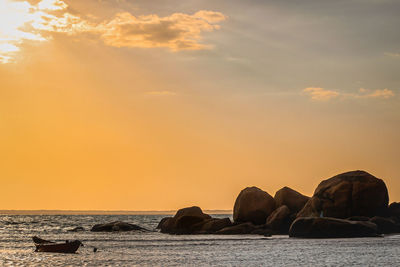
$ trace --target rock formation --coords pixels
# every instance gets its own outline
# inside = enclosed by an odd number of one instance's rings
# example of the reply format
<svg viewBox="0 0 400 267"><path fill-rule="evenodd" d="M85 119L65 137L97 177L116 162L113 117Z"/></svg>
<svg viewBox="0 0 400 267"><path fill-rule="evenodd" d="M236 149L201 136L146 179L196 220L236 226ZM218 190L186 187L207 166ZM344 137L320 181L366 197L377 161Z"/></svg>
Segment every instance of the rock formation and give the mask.
<svg viewBox="0 0 400 267"><path fill-rule="evenodd" d="M371 217L385 213L387 209L388 201L388 192L385 183L381 180L364 171L352 171L335 176L320 183L316 189L312 197L298 214L297 217L324 217L345 218L353 216L364 216Z"/></svg>

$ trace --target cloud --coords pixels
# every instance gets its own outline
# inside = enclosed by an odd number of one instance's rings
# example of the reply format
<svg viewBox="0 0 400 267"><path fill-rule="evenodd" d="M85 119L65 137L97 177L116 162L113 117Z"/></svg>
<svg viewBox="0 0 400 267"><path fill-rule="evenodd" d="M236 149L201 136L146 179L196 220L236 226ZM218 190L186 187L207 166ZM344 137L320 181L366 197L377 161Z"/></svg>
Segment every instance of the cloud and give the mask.
<svg viewBox="0 0 400 267"><path fill-rule="evenodd" d="M387 99L395 96L395 93L392 91L386 88L384 89L378 89L370 93L364 94L366 95L362 95L359 97L368 98L380 98Z"/></svg>
<svg viewBox="0 0 400 267"><path fill-rule="evenodd" d="M169 91L150 91L145 93L146 95L159 96L172 96L177 95L177 93Z"/></svg>
<svg viewBox="0 0 400 267"><path fill-rule="evenodd" d="M83 32L90 31L94 26L79 17L66 12L67 5L62 0L45 0L41 1L35 5L25 1L0 0L0 63L6 63L12 61L16 53L20 52L20 46L27 41L36 41L41 42L50 40L51 36L46 33L61 32L71 35Z"/></svg>
<svg viewBox="0 0 400 267"><path fill-rule="evenodd" d="M304 93L310 96L312 100L319 101L327 101L331 99L339 97L344 98L356 99L369 98L376 98L387 99L395 96L395 93L393 91L386 88L384 89L369 90L364 88L359 89L358 93L342 93L337 91L331 90L327 90L323 88L315 87L311 87L303 89L303 93Z"/></svg>
<svg viewBox="0 0 400 267"><path fill-rule="evenodd" d="M98 23L93 23L90 15L86 19L68 12L68 6L63 0L43 0L35 4L25 1L0 0L0 63L6 63L12 61L15 55L20 49L23 42L30 41L50 41L53 33L63 33L69 35L75 35L83 33L90 33L95 35L107 45L117 47L139 47L144 48L165 47L172 51L208 49L212 46L201 43L202 32L210 32L221 28L217 23L225 20L226 16L219 12L201 10L193 14L175 13L161 18L157 15L135 16L127 12L119 13L109 20Z"/></svg>
<svg viewBox="0 0 400 267"><path fill-rule="evenodd" d="M302 91L310 96L312 100L321 101L327 101L333 98L335 98L339 96L340 95L338 92L330 90L326 90L323 88L311 87L303 89L305 90Z"/></svg>
<svg viewBox="0 0 400 267"><path fill-rule="evenodd" d="M391 53L387 52L383 54L386 56L397 58L400 58L400 53Z"/></svg>
<svg viewBox="0 0 400 267"><path fill-rule="evenodd" d="M169 16L161 17L154 15L142 16L136 17L129 13L120 13L112 20L99 25L98 29L105 43L110 46L121 47L142 47L146 48L161 47L166 47L173 51L184 50L196 50L208 48L209 46L199 43L201 39L201 33L205 31L212 31L219 28L219 25L214 25L213 23L226 19L222 13L210 11L200 11L191 15L180 13L175 13Z"/></svg>

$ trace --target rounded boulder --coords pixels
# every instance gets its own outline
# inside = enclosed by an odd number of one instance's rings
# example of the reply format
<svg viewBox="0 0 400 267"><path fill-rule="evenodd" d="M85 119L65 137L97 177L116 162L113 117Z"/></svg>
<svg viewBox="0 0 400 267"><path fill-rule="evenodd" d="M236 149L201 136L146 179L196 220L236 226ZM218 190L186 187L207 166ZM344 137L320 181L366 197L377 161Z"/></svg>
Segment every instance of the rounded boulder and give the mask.
<svg viewBox="0 0 400 267"><path fill-rule="evenodd" d="M354 216L362 216L373 217L387 212L388 200L388 193L387 188L383 180L379 179L364 171L353 171L341 174L328 179L321 182L316 189L312 197L298 214L297 217L323 217L346 218Z"/></svg>
<svg viewBox="0 0 400 267"><path fill-rule="evenodd" d="M235 222L250 222L256 225L265 224L266 220L271 213L276 209L276 204L274 198L266 192L256 187L247 187L241 191L236 200L234 206L233 214L233 218Z"/></svg>

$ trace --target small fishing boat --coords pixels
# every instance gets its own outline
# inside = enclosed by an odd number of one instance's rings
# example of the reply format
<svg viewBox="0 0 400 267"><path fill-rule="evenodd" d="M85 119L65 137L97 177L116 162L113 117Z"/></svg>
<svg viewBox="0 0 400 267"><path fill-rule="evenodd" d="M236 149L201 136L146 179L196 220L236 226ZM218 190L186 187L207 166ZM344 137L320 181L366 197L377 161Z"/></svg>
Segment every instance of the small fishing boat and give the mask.
<svg viewBox="0 0 400 267"><path fill-rule="evenodd" d="M39 238L35 236L32 238L36 248L35 252L45 252L66 253L75 253L78 249L81 245L82 247L84 245L78 240L62 243L57 243Z"/></svg>

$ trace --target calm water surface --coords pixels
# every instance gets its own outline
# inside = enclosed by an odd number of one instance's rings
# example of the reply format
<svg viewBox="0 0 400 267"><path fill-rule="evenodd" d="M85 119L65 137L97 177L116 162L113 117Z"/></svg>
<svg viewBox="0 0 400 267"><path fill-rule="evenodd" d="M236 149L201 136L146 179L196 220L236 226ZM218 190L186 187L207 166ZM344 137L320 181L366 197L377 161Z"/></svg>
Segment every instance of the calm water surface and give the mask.
<svg viewBox="0 0 400 267"><path fill-rule="evenodd" d="M140 225L153 230L164 215L14 215L0 215L0 266L183 266L334 266L400 266L400 235L393 235L382 238L332 239L290 239L285 236L275 236L266 238L261 236L223 236L211 235L189 236L175 236L163 234L157 232L143 233L128 232L120 233L93 233L89 231L73 233L66 230L82 225L88 231L94 224L120 220ZM77 254L70 255L66 254L34 253L34 248L31 238L34 234L46 239L57 241L80 239L86 246L79 249ZM93 247L97 247L99 252L93 253ZM226 217L226 215L219 215L215 217Z"/></svg>

